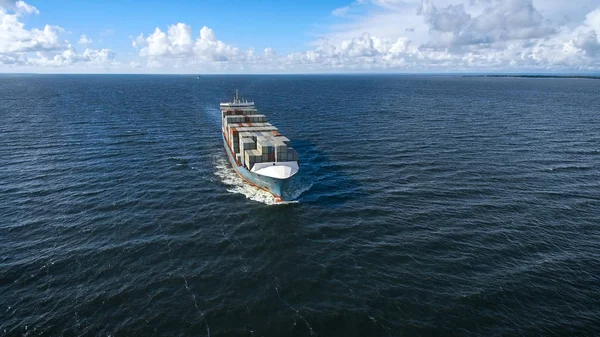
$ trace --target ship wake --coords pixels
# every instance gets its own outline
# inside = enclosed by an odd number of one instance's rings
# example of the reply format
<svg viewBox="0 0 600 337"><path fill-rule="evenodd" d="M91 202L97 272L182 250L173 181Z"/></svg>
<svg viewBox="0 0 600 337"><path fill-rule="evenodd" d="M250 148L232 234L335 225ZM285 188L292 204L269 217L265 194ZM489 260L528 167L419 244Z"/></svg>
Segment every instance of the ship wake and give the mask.
<svg viewBox="0 0 600 337"><path fill-rule="evenodd" d="M216 161L215 170L215 175L219 177L222 183L228 186L227 191L231 193L236 193L244 195L248 199L268 205L279 205L293 203L297 203L297 201L279 201L270 193L250 185L241 178L230 165L226 159L222 158L218 158Z"/></svg>

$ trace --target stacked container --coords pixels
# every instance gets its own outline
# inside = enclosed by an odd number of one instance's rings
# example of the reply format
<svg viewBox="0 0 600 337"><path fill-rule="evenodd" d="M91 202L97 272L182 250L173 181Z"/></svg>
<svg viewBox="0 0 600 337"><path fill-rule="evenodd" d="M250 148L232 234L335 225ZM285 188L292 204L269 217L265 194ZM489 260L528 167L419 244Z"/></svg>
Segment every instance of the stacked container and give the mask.
<svg viewBox="0 0 600 337"><path fill-rule="evenodd" d="M262 162L262 157L258 150L254 149L255 150L246 150L245 152L245 156L244 163L247 168L250 169L254 166L255 163L259 163Z"/></svg>
<svg viewBox="0 0 600 337"><path fill-rule="evenodd" d="M256 145L257 143L257 150L259 151L262 156L262 161L265 162L273 162L275 161L274 156L275 158L275 149L273 143L272 143L270 138L260 135L262 136L257 136Z"/></svg>
<svg viewBox="0 0 600 337"><path fill-rule="evenodd" d="M288 147L286 157L287 155L287 161L298 161L299 159L299 157L297 151L291 147Z"/></svg>
<svg viewBox="0 0 600 337"><path fill-rule="evenodd" d="M291 147L291 143L289 139L281 135L276 127L269 123L265 115L259 114L255 108L242 107L241 109L222 108L222 124L227 143L233 152L237 161L251 170L255 163L268 162L275 162L298 161L298 153Z"/></svg>
<svg viewBox="0 0 600 337"><path fill-rule="evenodd" d="M254 115L258 113L257 109L251 108L246 108L242 109L238 109L232 110L230 109L222 110L222 118L224 118L227 116L237 116L250 115Z"/></svg>
<svg viewBox="0 0 600 337"><path fill-rule="evenodd" d="M240 154L244 163L246 163L245 160L245 152L249 150L253 150L256 149L256 144L252 138L248 137L244 137L246 133L242 133L240 137L239 142Z"/></svg>
<svg viewBox="0 0 600 337"><path fill-rule="evenodd" d="M226 116L225 119L225 125L227 125L235 123L266 123L267 121L266 116L257 114L257 115L232 116Z"/></svg>

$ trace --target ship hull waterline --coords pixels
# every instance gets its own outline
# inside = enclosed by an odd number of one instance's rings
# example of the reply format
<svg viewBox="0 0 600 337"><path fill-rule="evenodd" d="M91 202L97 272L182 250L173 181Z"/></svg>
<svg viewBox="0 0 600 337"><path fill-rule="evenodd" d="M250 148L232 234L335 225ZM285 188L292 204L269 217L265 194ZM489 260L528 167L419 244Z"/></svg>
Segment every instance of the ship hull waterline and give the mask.
<svg viewBox="0 0 600 337"><path fill-rule="evenodd" d="M224 145L230 164L239 176L245 181L251 185L267 192L273 195L277 202L281 202L284 201L283 192L290 179L280 179L263 176L247 170L244 166L238 163L233 155L233 153L228 144L224 134L222 134Z"/></svg>

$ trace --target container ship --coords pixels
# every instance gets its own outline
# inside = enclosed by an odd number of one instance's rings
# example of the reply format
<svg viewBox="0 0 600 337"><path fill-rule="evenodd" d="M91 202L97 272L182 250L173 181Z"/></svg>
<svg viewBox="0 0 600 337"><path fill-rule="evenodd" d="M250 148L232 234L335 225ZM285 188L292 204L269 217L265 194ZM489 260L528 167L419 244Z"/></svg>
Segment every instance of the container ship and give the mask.
<svg viewBox="0 0 600 337"><path fill-rule="evenodd" d="M230 162L235 170L247 183L271 193L279 203L286 200L284 192L289 181L299 170L299 159L297 151L292 147L289 139L279 133L278 129L269 123L266 116L259 113L255 106L254 102L239 99L237 89L235 95L231 102L220 103L220 109L222 117L222 131L225 149Z"/></svg>

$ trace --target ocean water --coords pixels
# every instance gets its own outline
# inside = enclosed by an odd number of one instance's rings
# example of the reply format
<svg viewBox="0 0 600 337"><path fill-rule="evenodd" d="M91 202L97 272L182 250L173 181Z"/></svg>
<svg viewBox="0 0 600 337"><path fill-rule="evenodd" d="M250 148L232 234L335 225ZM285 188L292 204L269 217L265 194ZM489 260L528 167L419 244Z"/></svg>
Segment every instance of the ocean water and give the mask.
<svg viewBox="0 0 600 337"><path fill-rule="evenodd" d="M469 78L454 76L299 76L197 76L19 75L0 77L0 336L24 336L582 336L600 335L600 81L576 79ZM228 165L221 138L218 102L231 98L236 87L290 139L301 157L301 171L292 187L293 202L277 205L267 194L244 185Z"/></svg>

